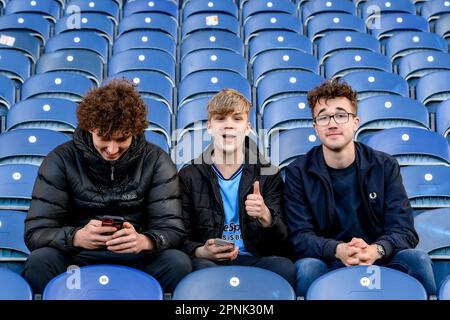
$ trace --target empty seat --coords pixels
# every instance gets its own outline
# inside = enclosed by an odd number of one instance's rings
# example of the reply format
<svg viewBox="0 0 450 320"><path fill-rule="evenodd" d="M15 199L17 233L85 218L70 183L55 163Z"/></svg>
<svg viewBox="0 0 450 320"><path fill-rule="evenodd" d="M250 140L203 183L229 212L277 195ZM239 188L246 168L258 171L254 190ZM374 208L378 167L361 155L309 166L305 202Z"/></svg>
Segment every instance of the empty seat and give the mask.
<svg viewBox="0 0 450 320"><path fill-rule="evenodd" d="M450 43L450 14L448 14L443 16L438 20L436 22L434 28L434 32L442 37L447 40L448 43Z"/></svg>
<svg viewBox="0 0 450 320"><path fill-rule="evenodd" d="M386 40L397 33L405 31L422 31L426 32L429 31L428 25L427 21L423 18L412 14L404 13L388 13L381 15L381 17L373 17L369 18L368 25L367 27L371 34L381 41L385 41Z"/></svg>
<svg viewBox="0 0 450 320"><path fill-rule="evenodd" d="M39 56L40 52L40 40L34 37L27 32L22 30L23 31L0 31L0 49L8 49L21 52L30 59L32 63L36 62Z"/></svg>
<svg viewBox="0 0 450 320"><path fill-rule="evenodd" d="M154 131L159 133L163 135L166 139L166 144L169 145L171 144L171 109L169 109L165 103L159 100L150 98L148 97L144 97L143 100L147 106L148 111L147 114L147 119L149 123L147 130Z"/></svg>
<svg viewBox="0 0 450 320"><path fill-rule="evenodd" d="M14 104L15 100L16 90L14 82L12 80L5 76L0 74L0 117L6 115L8 109ZM0 128L1 130L1 125Z"/></svg>
<svg viewBox="0 0 450 320"><path fill-rule="evenodd" d="M382 130L372 135L365 141L368 146L395 156L400 165L450 165L450 153L449 146L445 138L434 132L428 131L423 129L403 127L401 128L394 128Z"/></svg>
<svg viewBox="0 0 450 320"><path fill-rule="evenodd" d="M2 284L0 291L0 300L32 300L33 294L31 288L25 279L15 272L12 271L5 268L0 268L0 281Z"/></svg>
<svg viewBox="0 0 450 320"><path fill-rule="evenodd" d="M160 285L155 278L144 272L139 270L124 266L112 265L94 265L77 268L79 267L72 268L67 272L61 274L50 281L45 288L42 296L43 300L163 300L163 291ZM70 278L76 271L80 275L79 282L79 288L76 290L68 285Z"/></svg>
<svg viewBox="0 0 450 320"><path fill-rule="evenodd" d="M427 294L424 288L420 282L406 273L388 268L374 265L372 266L354 266L338 269L327 273L313 282L308 290L306 300L427 300Z"/></svg>
<svg viewBox="0 0 450 320"><path fill-rule="evenodd" d="M46 19L54 23L59 19L61 13L61 9L60 4L52 0L39 0L35 1L15 0L10 0L7 4L5 11L5 15L12 14L27 13L40 14Z"/></svg>
<svg viewBox="0 0 450 320"><path fill-rule="evenodd" d="M238 35L240 31L240 27L239 22L236 17L227 14L215 13L200 13L188 17L183 23L181 27L182 38L180 39L184 40L188 35L197 31L208 30L221 30L229 32Z"/></svg>
<svg viewBox="0 0 450 320"><path fill-rule="evenodd" d="M416 9L413 3L409 0L398 0L394 1L384 0L370 0L362 3L361 8L361 15L364 21L368 21L368 19L374 16L377 18L387 13L403 13L414 14L416 13Z"/></svg>
<svg viewBox="0 0 450 320"><path fill-rule="evenodd" d="M450 138L450 99L447 99L439 104L436 109L436 131L445 137L446 137L448 141Z"/></svg>
<svg viewBox="0 0 450 320"><path fill-rule="evenodd" d="M93 0L88 1L82 0L71 0L66 6L65 11L65 15L69 15L73 13L81 13L82 16L87 13L92 13L101 14L106 16L113 21L116 26L119 20L119 6L115 1Z"/></svg>
<svg viewBox="0 0 450 320"><path fill-rule="evenodd" d="M191 16L196 14L205 13L210 15L214 15L215 13L226 14L234 17L238 19L239 15L237 5L234 0L218 0L214 1L210 0L196 0L194 1L183 1L183 21L184 21Z"/></svg>
<svg viewBox="0 0 450 320"><path fill-rule="evenodd" d="M365 31L365 25L363 21L359 17L352 15L344 13L325 13L316 17L309 22L307 28L307 36L313 41L314 41L324 36L328 33L332 31L356 31L364 33Z"/></svg>
<svg viewBox="0 0 450 320"><path fill-rule="evenodd" d="M0 166L0 185L0 209L9 210L21 210L25 211L28 210L31 203L32 192L38 170L38 166L27 164L5 164Z"/></svg>
<svg viewBox="0 0 450 320"><path fill-rule="evenodd" d="M168 15L172 17L178 21L178 7L177 2L173 1L157 1L139 0L136 1L127 1L124 7L123 12L123 16L126 17L138 13L159 13Z"/></svg>
<svg viewBox="0 0 450 320"><path fill-rule="evenodd" d="M450 14L450 5L448 1L444 0L430 0L425 2L420 11L422 17L424 17L430 24L432 26L434 22L441 18L442 17Z"/></svg>
<svg viewBox="0 0 450 320"><path fill-rule="evenodd" d="M155 131L149 130L145 130L144 133L146 140L151 143L159 147L164 151L169 154L170 150L170 146L168 145L167 138L163 135Z"/></svg>
<svg viewBox="0 0 450 320"><path fill-rule="evenodd" d="M350 1L339 1L321 0L315 1L309 1L304 4L301 9L300 14L304 25L307 26L309 22L313 20L322 14L337 13L345 13L351 15L356 15L356 9L354 4Z"/></svg>
<svg viewBox="0 0 450 320"><path fill-rule="evenodd" d="M243 3L242 12L242 20L244 25L250 16L263 13L286 13L295 16L296 14L296 8L294 4L289 0L282 0L272 1L268 0L264 1L258 0L249 0Z"/></svg>
<svg viewBox="0 0 450 320"><path fill-rule="evenodd" d="M10 50L0 49L0 73L21 84L30 77L31 71L31 61L22 53L18 51L14 51Z"/></svg>
<svg viewBox="0 0 450 320"><path fill-rule="evenodd" d="M260 268L245 266L218 266L220 267L208 268L196 271L188 275L182 279L175 289L173 295L173 300L277 300L295 300L295 294L292 288L288 282L276 273Z"/></svg>
<svg viewBox="0 0 450 320"><path fill-rule="evenodd" d="M439 300L450 300L450 276L447 276L447 277L443 282L440 289L439 294Z"/></svg>
<svg viewBox="0 0 450 320"><path fill-rule="evenodd" d="M45 44L50 35L50 22L38 14L26 13L20 13L16 14L12 14L0 16L0 31L27 31L31 35L35 37L40 40L42 44Z"/></svg>
<svg viewBox="0 0 450 320"><path fill-rule="evenodd" d="M302 33L301 23L299 19L295 16L290 14L284 13L278 13L262 13L255 15L251 16L245 23L243 27L244 38L245 44L248 44L251 38L257 35L259 32L273 30L285 31L289 31L294 32L300 34Z"/></svg>
<svg viewBox="0 0 450 320"><path fill-rule="evenodd" d="M118 37L127 32L139 30L144 31L149 31L153 30L165 32L173 38L177 40L178 32L178 25L177 21L172 17L165 14L157 13L137 13L130 16L124 17L121 21L119 25L118 32Z"/></svg>
<svg viewBox="0 0 450 320"><path fill-rule="evenodd" d="M450 70L440 71L433 72L420 78L417 82L416 87L416 99L420 101L424 104L429 108L430 112L434 111L432 107L449 98L450 94Z"/></svg>
<svg viewBox="0 0 450 320"><path fill-rule="evenodd" d="M3 266L18 265L26 260L30 252L24 241L24 222L26 217L26 213L21 211L7 210L0 210L0 269L3 269ZM1 292L4 287L0 290L0 295L1 297Z"/></svg>
<svg viewBox="0 0 450 320"><path fill-rule="evenodd" d="M117 54L124 51L134 49L156 49L161 50L168 53L172 56L175 61L176 57L176 42L171 36L166 33L159 31L151 31L137 30L135 31L127 32L116 39L114 43L113 50L113 55Z"/></svg>

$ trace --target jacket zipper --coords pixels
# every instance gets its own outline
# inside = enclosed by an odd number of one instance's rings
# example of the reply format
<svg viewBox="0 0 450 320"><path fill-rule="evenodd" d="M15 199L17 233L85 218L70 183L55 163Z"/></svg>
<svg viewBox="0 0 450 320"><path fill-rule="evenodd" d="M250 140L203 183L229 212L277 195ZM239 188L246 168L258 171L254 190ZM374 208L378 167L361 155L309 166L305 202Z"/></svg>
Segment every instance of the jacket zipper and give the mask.
<svg viewBox="0 0 450 320"><path fill-rule="evenodd" d="M111 181L114 181L114 167L115 166L111 165Z"/></svg>

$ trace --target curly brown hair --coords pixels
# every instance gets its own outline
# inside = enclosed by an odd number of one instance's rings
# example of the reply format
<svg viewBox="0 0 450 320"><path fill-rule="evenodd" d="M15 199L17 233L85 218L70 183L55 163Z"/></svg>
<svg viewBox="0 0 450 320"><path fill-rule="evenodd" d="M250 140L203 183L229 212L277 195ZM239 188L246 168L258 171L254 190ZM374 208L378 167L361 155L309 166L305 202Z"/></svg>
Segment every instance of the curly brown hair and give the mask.
<svg viewBox="0 0 450 320"><path fill-rule="evenodd" d="M142 135L145 129L148 125L147 118L147 108L139 93L133 84L123 78L122 80L112 80L102 87L96 88L88 92L77 108L77 116L79 125L83 130L90 131L98 130L98 134L109 139L116 133L127 135L131 134L135 136Z"/></svg>
<svg viewBox="0 0 450 320"><path fill-rule="evenodd" d="M355 115L357 112L357 92L352 89L352 87L345 82L341 80L337 79L333 79L325 81L310 91L307 96L308 103L311 109L311 112L314 118L314 114L313 112L317 102L324 99L326 103L327 100L336 98L343 97L348 99L354 109Z"/></svg>

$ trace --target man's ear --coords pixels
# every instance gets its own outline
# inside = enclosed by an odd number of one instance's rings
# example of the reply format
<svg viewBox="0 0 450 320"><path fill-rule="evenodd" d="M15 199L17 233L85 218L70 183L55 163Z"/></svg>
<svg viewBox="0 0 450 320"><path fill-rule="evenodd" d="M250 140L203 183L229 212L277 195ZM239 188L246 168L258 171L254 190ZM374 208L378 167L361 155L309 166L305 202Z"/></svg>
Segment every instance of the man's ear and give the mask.
<svg viewBox="0 0 450 320"><path fill-rule="evenodd" d="M210 135L211 134L210 130L211 132L211 124L209 119L206 124L207 126L207 131Z"/></svg>

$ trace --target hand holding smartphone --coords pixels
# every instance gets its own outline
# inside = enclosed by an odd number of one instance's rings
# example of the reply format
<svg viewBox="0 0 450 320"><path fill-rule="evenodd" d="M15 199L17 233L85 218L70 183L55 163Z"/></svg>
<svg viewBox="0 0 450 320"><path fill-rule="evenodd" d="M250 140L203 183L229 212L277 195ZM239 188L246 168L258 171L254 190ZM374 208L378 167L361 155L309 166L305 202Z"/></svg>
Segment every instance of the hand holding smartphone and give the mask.
<svg viewBox="0 0 450 320"><path fill-rule="evenodd" d="M214 244L217 246L231 246L233 247L229 250L233 250L234 248L234 243L233 241L229 241L218 238L217 238L215 239L214 240Z"/></svg>
<svg viewBox="0 0 450 320"><path fill-rule="evenodd" d="M123 224L125 221L125 219L124 218L120 216L116 216L104 215L101 220L102 222L102 226L109 226L117 228L119 230L123 228Z"/></svg>

